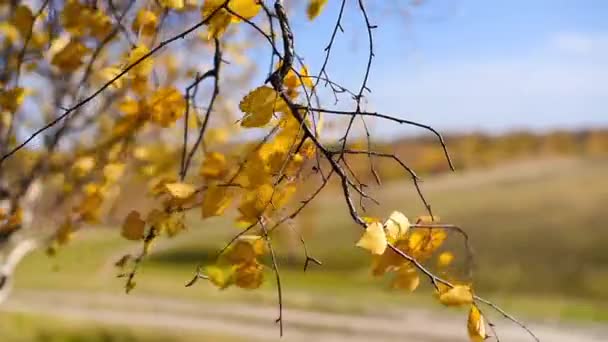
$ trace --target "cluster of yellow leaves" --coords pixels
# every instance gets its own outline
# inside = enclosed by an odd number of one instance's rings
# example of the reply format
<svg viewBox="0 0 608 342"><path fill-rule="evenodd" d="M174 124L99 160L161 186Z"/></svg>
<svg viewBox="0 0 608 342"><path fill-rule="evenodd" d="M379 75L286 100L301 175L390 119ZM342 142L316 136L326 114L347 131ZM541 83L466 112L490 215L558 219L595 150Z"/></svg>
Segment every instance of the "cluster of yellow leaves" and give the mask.
<svg viewBox="0 0 608 342"><path fill-rule="evenodd" d="M266 245L264 239L260 236L250 235L246 235L240 237L225 253L216 266L209 266L205 269L207 277L211 283L221 289L234 285L246 289L255 289L260 287L264 279L264 265L257 260L266 253Z"/></svg>
<svg viewBox="0 0 608 342"><path fill-rule="evenodd" d="M77 0L67 0L61 14L61 20L64 28L75 37L89 36L101 40L105 39L111 31L113 27L111 19L102 10L87 6L81 3Z"/></svg>
<svg viewBox="0 0 608 342"><path fill-rule="evenodd" d="M416 267L413 263L405 259L388 247L389 244L420 262L429 259L438 248L442 245L446 238L446 232L439 228L423 228L410 229L410 223L406 216L395 210L384 223L372 218L365 218L367 225L365 232L356 245L369 251L374 255L372 274L379 276L383 275L387 272L394 272L393 288L402 289L412 292L419 286L420 281ZM474 296L470 285L458 284L451 286L438 282L436 295L439 301L446 306L471 306L467 327L471 341L480 342L486 339L485 326L483 317L474 303ZM453 254L449 252L444 252L439 255L437 263L441 268L450 264L454 258ZM439 219L435 217L421 216L415 222L427 224L437 223Z"/></svg>
<svg viewBox="0 0 608 342"><path fill-rule="evenodd" d="M59 50L52 56L51 63L57 67L61 70L65 72L72 72L78 69L84 62L83 60L85 56L90 50L83 43L76 39L72 39L60 48L58 46L54 47ZM61 44L64 42L60 42L57 44Z"/></svg>
<svg viewBox="0 0 608 342"><path fill-rule="evenodd" d="M201 10L202 18L205 19L210 18L208 22L208 30L207 39L218 38L225 32L231 23L237 23L243 18L249 20L255 17L259 12L261 8L257 0L229 0L227 4L228 11L223 5L228 1L226 0L205 0Z"/></svg>
<svg viewBox="0 0 608 342"><path fill-rule="evenodd" d="M127 133L138 126L138 123L149 121L163 127L171 127L185 112L186 103L181 93L175 87L161 87L149 96L138 100L129 97L119 104L119 109L125 115L124 120L118 122L115 128L115 135L123 135Z"/></svg>
<svg viewBox="0 0 608 342"><path fill-rule="evenodd" d="M133 22L131 27L134 32L141 32L142 35L147 36L152 36L155 34L158 24L158 17L156 13L152 11L145 8L141 8L138 12Z"/></svg>

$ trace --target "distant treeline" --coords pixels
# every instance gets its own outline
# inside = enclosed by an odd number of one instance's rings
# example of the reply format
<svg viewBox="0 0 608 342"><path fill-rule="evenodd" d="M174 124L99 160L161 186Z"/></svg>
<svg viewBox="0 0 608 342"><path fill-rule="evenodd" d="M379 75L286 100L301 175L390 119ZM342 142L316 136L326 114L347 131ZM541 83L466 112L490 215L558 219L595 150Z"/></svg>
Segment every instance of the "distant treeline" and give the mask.
<svg viewBox="0 0 608 342"><path fill-rule="evenodd" d="M460 170L467 169L492 167L503 163L531 159L559 157L576 157L580 156L597 157L608 156L608 129L592 129L579 131L556 131L545 133L515 132L499 135L490 135L481 133L459 134L448 135L444 137L456 168ZM437 140L432 137L415 137L402 139L388 143L374 144L373 150L396 154L405 163L421 175L435 174L447 171L449 168L440 145ZM388 159L375 158L375 168L382 178L389 179L403 176L403 170L395 162ZM348 160L352 169L370 175L369 168L369 161L367 156L349 156ZM367 147L367 141L361 141L351 148L363 149Z"/></svg>

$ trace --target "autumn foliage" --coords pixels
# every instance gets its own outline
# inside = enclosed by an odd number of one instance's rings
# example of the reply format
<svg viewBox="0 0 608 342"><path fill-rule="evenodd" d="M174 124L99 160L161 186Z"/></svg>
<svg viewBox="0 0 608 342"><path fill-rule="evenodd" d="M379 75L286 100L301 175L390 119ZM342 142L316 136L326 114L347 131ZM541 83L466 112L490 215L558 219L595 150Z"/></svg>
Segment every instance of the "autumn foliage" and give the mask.
<svg viewBox="0 0 608 342"><path fill-rule="evenodd" d="M69 0L60 2L44 0L27 3L0 1L0 116L0 180L6 192L0 214L0 244L38 227L23 216L32 210L22 200L35 182L44 182L47 213L37 212L35 216L52 215L53 229L37 232L52 255L79 230L104 221L109 205L124 192L128 192L130 176L145 180L154 207L147 211L131 210L123 220L120 235L141 245L138 253L126 255L117 262L128 292L136 288L137 273L159 237L187 234L187 215L205 219L216 216L234 217L235 235L217 255L215 263L200 266L188 287L203 279L222 289L232 286L255 290L273 273L278 288L279 318L282 327L282 301L279 266L273 248L273 235L288 225L330 182L341 187L346 209L363 234L356 245L369 251L373 276L392 276L394 287L410 292L416 290L422 278L429 280L440 303L449 306L462 306L469 309L467 329L472 342L488 338L479 305L490 303L474 293L471 277L438 277L425 266L432 261L444 268L456 257L471 258L466 230L439 220L422 194L417 173L391 151L376 150L369 134L363 148L353 147L354 121L362 122L367 132L366 120L378 119L419 127L434 136L434 150L448 168L454 168L443 137L430 126L365 110L365 98L370 95L367 83L373 60L373 31L377 28L363 0L349 10L342 0L336 13L325 13L328 0L312 0L303 2L240 0L79 1ZM403 214L408 208L388 208L388 218L363 217L364 204L374 202L348 161L352 155L366 156L370 172L380 181L374 166L378 159L390 162L412 180L428 212ZM369 43L369 54L359 90L350 90L331 78L327 67L345 9L360 13ZM312 70L298 53L292 21L300 17L313 22L321 15L336 17L324 54L326 60L320 69ZM467 240L460 251L438 253L451 230ZM323 102L322 92L341 99L352 110L338 110ZM320 263L304 247L307 265ZM334 117L347 118L343 125L326 125ZM494 305L504 316L521 324Z"/></svg>

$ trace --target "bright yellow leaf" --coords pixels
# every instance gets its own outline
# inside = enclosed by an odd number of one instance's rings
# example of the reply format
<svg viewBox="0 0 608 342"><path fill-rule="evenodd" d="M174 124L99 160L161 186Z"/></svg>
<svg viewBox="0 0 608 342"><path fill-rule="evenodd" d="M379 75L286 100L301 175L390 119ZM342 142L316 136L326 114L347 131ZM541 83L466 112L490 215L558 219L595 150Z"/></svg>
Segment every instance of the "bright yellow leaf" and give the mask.
<svg viewBox="0 0 608 342"><path fill-rule="evenodd" d="M205 192L203 199L202 208L202 217L205 218L209 217L222 215L227 208L230 204L232 200L232 194L227 187L210 186Z"/></svg>
<svg viewBox="0 0 608 342"><path fill-rule="evenodd" d="M64 47L52 57L51 63L60 69L65 72L72 72L79 68L83 63L83 59L85 55L90 50L80 42L75 40L72 40Z"/></svg>
<svg viewBox="0 0 608 342"><path fill-rule="evenodd" d="M226 159L224 155L218 152L208 152L201 166L200 175L208 179L219 179L223 177L227 172L226 165Z"/></svg>
<svg viewBox="0 0 608 342"><path fill-rule="evenodd" d="M479 310L475 305L471 305L468 317L467 326L468 334L472 342L482 342L487 339L488 335L486 334L485 325L485 321L483 316Z"/></svg>
<svg viewBox="0 0 608 342"><path fill-rule="evenodd" d="M184 0L159 0L159 2L163 7L179 10L184 8Z"/></svg>
<svg viewBox="0 0 608 342"><path fill-rule="evenodd" d="M185 111L186 102L182 94L174 87L163 87L156 90L149 100L149 106L151 113L151 120L163 127L168 127L184 115Z"/></svg>
<svg viewBox="0 0 608 342"><path fill-rule="evenodd" d="M158 23L158 19L157 15L153 12L147 9L142 7L138 12L135 19L132 24L132 28L134 32L141 32L142 35L147 36L151 36L155 34L157 27Z"/></svg>
<svg viewBox="0 0 608 342"><path fill-rule="evenodd" d="M439 299L441 303L447 306L459 306L473 303L473 295L470 287L466 285L455 285L455 286L446 290L440 290Z"/></svg>
<svg viewBox="0 0 608 342"><path fill-rule="evenodd" d="M385 252L388 243L387 238L381 223L377 222L373 222L367 226L363 235L359 241L357 242L356 246L369 250L372 254L381 255Z"/></svg>
<svg viewBox="0 0 608 342"><path fill-rule="evenodd" d="M127 216L123 224L121 234L125 238L131 240L139 240L143 238L144 231L145 227L145 222L141 218L139 212L135 211L131 211Z"/></svg>
<svg viewBox="0 0 608 342"><path fill-rule="evenodd" d="M238 14L246 19L251 19L257 15L262 7L258 4L258 0L231 0L228 5L229 9ZM233 16L232 20L236 22L240 21L239 17Z"/></svg>
<svg viewBox="0 0 608 342"><path fill-rule="evenodd" d="M266 86L262 86L255 89L243 98L238 107L245 113L245 115L241 122L241 126L246 127L261 127L267 124L271 119L274 112L285 111L287 107L285 103L274 89Z"/></svg>
<svg viewBox="0 0 608 342"><path fill-rule="evenodd" d="M176 182L178 183L168 183L164 184L166 190L173 198L182 200L190 197L196 192L196 188L191 184Z"/></svg>

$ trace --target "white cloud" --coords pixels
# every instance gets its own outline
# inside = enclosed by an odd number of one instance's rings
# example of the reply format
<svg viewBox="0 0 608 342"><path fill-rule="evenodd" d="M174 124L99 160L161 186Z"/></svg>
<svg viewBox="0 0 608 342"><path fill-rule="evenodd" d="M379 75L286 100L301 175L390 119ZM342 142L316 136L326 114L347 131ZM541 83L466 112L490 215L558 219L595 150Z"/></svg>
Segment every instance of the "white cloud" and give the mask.
<svg viewBox="0 0 608 342"><path fill-rule="evenodd" d="M605 55L608 50L608 34L593 34L577 32L561 32L554 35L550 42L552 47L561 52L571 54L588 55L600 53Z"/></svg>
<svg viewBox="0 0 608 342"><path fill-rule="evenodd" d="M404 117L429 123L443 129L482 129L501 130L513 128L535 128L576 127L594 125L608 125L608 58L599 58L607 56L608 35L585 36L578 34L560 34L548 40L545 45L540 45L533 51L528 51L515 55L494 58L483 62L442 60L429 63L422 63L411 71L399 73L376 74L372 84L374 104L375 109L395 113L401 113Z"/></svg>

